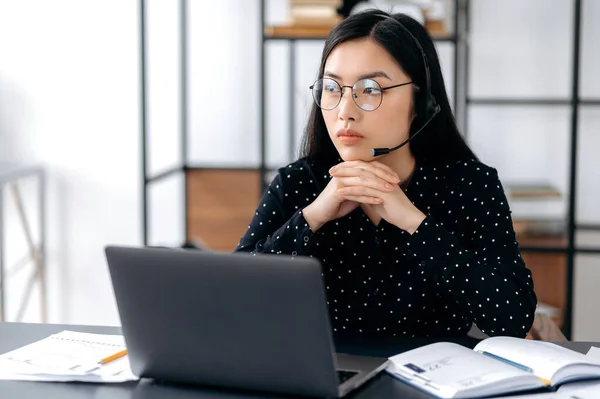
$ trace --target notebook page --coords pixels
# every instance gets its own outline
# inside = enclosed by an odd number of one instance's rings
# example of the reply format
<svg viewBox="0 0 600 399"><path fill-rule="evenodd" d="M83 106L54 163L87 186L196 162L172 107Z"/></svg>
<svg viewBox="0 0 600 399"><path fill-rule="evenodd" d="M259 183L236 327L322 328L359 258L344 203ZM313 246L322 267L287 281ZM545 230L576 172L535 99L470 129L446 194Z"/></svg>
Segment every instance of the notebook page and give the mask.
<svg viewBox="0 0 600 399"><path fill-rule="evenodd" d="M451 398L463 391L479 389L484 386L497 387L503 386L505 381L520 377L525 379L531 378L531 388L544 385L534 375L485 356L457 344L441 342L419 348L391 357L390 362L389 372L419 387L440 397ZM492 387L489 392L495 392Z"/></svg>
<svg viewBox="0 0 600 399"><path fill-rule="evenodd" d="M587 380L585 381L571 382L567 384L562 385L558 388L558 392L565 394L570 393L568 394L579 392L593 392L593 391L597 392L596 398L600 398L600 381L594 380Z"/></svg>
<svg viewBox="0 0 600 399"><path fill-rule="evenodd" d="M571 364L598 364L600 368L600 363L590 357L548 342L530 340L511 337L494 337L483 340L474 349L475 351L488 352L524 366L530 368L534 374L544 379L552 381L555 373L562 368Z"/></svg>

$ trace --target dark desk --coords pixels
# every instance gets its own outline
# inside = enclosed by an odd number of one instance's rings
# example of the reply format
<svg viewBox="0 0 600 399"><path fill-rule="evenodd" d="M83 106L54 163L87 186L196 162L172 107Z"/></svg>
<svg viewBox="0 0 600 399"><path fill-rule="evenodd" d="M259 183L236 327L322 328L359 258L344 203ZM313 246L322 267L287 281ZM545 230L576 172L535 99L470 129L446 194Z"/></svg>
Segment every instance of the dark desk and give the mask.
<svg viewBox="0 0 600 399"><path fill-rule="evenodd" d="M282 398L282 396L189 386L178 386L155 383L149 380L117 384L57 383L33 382L0 381L0 398L17 399L41 398L46 399L158 399L233 399ZM66 329L75 331L114 334L120 334L119 328L107 327L38 324L0 323L0 353L4 353ZM429 396L383 373L347 397L352 399L383 398L425 399ZM413 342L388 344L368 348L350 342L339 346L340 351L385 356L391 355L426 342ZM578 342L565 344L570 348L585 353L593 343ZM477 342L471 339L455 341L471 347Z"/></svg>

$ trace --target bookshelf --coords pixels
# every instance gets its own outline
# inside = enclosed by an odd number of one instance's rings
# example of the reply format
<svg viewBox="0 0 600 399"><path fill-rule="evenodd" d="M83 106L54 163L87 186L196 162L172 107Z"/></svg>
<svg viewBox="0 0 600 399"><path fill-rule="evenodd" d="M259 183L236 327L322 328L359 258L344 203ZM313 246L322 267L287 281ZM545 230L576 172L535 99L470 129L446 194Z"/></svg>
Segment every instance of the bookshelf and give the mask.
<svg viewBox="0 0 600 399"><path fill-rule="evenodd" d="M533 184L514 188L513 196L508 189L507 195L513 203L538 200L552 201L562 196L566 197L567 205L566 217L561 221L515 220L515 228L523 257L527 265L532 271L538 299L558 310L558 314L554 318L568 339L572 339L572 327L574 292L573 281L575 258L578 254L600 254L600 245L593 247L577 245L577 231L600 231L600 226L587 224L578 224L576 220L577 187L578 143L580 124L580 106L600 106L600 99L581 98L579 93L580 79L582 8L584 0L571 0L570 4L573 8L572 21L573 26L571 54L567 55L571 60L570 96L566 98L527 97L517 98L474 97L469 95L468 79L466 79L466 104L463 117L467 120L469 108L480 106L504 107L509 106L532 107L549 107L570 106L569 141L568 190L561 194L550 186ZM471 17L468 12L473 1L465 0L466 26L466 35L470 34ZM468 40L465 47L467 72L470 64L470 48ZM464 124L463 133L468 137L468 127Z"/></svg>
<svg viewBox="0 0 600 399"><path fill-rule="evenodd" d="M600 105L600 99L581 98L579 94L579 68L581 41L582 0L572 0L574 29L573 34L571 90L569 98L513 98L475 97L469 95L469 67L472 54L469 44L471 18L471 0L453 0L453 32L442 32L435 25L428 28L436 42L444 42L453 44L453 103L458 125L469 142L468 120L470 108L484 105L496 107L515 106L570 107L569 138L569 186L567 192L557 193L553 188L533 182L525 187L508 187L507 195L514 201L530 201L541 198L551 200L562 196L568 203L568 210L561 233L548 233L548 226L539 227L539 221L515 220L515 228L524 260L533 273L536 291L541 302L559 311L554 318L569 340L572 334L574 258L579 254L600 254L600 246L577 245L576 236L577 231L600 231L600 225L580 224L575 221L576 200L577 150L580 106L593 107ZM266 160L266 110L264 106L259 107L259 166L250 168L204 167L190 165L186 157L188 129L184 122L181 129L182 165L155 176L147 175L147 127L145 122L147 118L145 83L146 59L144 16L145 0L138 0L140 15L140 35L142 127L141 131L143 184L142 200L143 242L148 245L148 190L151 185L172 175L182 173L186 176L183 193L185 214L184 232L187 239L202 238L215 250L232 250L243 232L260 196L266 188L269 171ZM272 41L284 41L288 43L289 71L289 87L295 87L297 43L304 41L324 41L331 28L265 24L266 0L260 0L260 38L259 104L265 104L266 95L265 84L266 44ZM181 12L181 115L185 121L187 113L187 22L185 16L189 0L179 0ZM294 156L294 123L296 116L294 92L289 92L289 148L285 149L292 160ZM224 179L235 182L236 191L232 193L218 183ZM221 222L228 226L215 231L211 226Z"/></svg>

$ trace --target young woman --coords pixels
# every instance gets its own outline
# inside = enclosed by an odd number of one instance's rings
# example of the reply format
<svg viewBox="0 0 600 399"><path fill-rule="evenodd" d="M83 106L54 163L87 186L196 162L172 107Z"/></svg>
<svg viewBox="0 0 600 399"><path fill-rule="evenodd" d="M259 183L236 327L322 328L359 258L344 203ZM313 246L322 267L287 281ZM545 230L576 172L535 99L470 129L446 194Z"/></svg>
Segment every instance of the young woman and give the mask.
<svg viewBox="0 0 600 399"><path fill-rule="evenodd" d="M405 15L391 15L375 10L350 16L333 29L325 44L318 79L311 87L315 103L309 118L300 159L280 170L263 197L237 251L317 257L322 263L334 336L361 336L365 338L465 336L474 322L485 334L524 337L531 327L537 302L530 273L521 257L512 224L508 203L496 171L478 160L459 134L448 100L438 58L432 40L422 25Z"/></svg>

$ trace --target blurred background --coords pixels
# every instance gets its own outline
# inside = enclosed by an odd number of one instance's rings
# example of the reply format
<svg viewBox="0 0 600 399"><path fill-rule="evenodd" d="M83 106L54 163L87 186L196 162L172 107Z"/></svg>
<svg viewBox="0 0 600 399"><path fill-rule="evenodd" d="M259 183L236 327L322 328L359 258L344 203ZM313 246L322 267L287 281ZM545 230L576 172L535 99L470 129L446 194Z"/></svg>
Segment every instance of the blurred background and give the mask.
<svg viewBox="0 0 600 399"><path fill-rule="evenodd" d="M435 39L448 91L462 133L484 163L497 168L508 197L524 259L533 272L540 313L548 314L571 340L599 340L600 326L596 305L600 300L600 81L600 2L593 0L479 0L351 1L329 0L0 0L0 319L10 321L119 325L103 251L106 244L179 246L200 244L215 250L233 251L274 171L295 159L311 101L308 86L316 79L324 37L339 20L366 7L405 12L420 20Z"/></svg>

